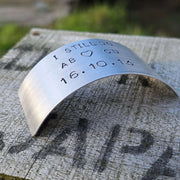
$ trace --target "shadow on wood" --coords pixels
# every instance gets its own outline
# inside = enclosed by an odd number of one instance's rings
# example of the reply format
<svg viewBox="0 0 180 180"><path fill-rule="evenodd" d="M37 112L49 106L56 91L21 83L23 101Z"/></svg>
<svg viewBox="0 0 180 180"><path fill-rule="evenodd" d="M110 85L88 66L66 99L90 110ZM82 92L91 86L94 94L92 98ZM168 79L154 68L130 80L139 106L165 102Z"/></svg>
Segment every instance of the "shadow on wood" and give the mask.
<svg viewBox="0 0 180 180"><path fill-rule="evenodd" d="M158 80L149 77L136 75L120 75L111 77L99 80L79 89L68 97L55 108L51 114L46 118L45 123L41 127L37 135L48 136L52 134L54 130L60 131L66 127L74 128L79 120L79 118L89 118L92 124L94 120L98 122L94 123L99 127L103 126L97 123L103 123L98 121L98 119L103 117L107 119L107 121L111 121L112 119L116 119L116 122L120 124L127 122L123 122L123 116L124 112L129 112L128 116L131 118L129 110L136 106L145 106L150 108L163 107L167 108L173 103L177 101L177 95L166 85ZM105 127L106 125L104 120Z"/></svg>

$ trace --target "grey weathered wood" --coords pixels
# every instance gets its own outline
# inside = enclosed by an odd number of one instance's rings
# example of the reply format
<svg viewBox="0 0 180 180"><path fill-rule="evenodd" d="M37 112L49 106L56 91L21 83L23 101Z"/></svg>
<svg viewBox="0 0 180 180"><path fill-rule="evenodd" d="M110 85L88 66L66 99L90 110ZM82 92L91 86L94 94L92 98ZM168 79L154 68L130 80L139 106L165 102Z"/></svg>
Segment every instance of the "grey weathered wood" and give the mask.
<svg viewBox="0 0 180 180"><path fill-rule="evenodd" d="M64 179L120 179L124 180L139 179L180 179L180 100L175 98L160 84L141 77L132 76L125 76L113 77L92 84L78 91L61 104L51 115L48 122L38 137L32 139L18 98L17 92L20 85L25 76L34 64L51 51L65 44L78 40L90 38L99 38L106 39L118 42L127 46L134 51L171 85L175 88L180 96L180 39L131 36L107 34L71 32L67 31L57 31L38 29L32 29L32 31L27 35L12 49L0 60L0 160L1 164L0 169L0 173L10 175L32 179L40 180L50 179L57 180Z"/></svg>

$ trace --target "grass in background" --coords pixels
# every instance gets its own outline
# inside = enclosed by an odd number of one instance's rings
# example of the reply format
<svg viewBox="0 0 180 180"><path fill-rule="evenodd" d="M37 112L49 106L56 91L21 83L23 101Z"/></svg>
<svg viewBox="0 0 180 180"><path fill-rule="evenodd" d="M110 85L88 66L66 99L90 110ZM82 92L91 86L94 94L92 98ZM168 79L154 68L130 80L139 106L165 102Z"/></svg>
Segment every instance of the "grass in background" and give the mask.
<svg viewBox="0 0 180 180"><path fill-rule="evenodd" d="M125 3L119 3L117 4L112 6L105 4L96 5L87 9L81 10L77 10L67 17L64 18L59 20L56 20L53 25L53 29L73 30L78 31L98 32L109 33L131 34L142 35L147 34L147 32L143 29L136 23L130 22L130 20L128 20L128 14Z"/></svg>
<svg viewBox="0 0 180 180"><path fill-rule="evenodd" d="M29 28L20 26L15 24L5 24L1 26L0 27L0 57L1 57L14 45L28 32Z"/></svg>
<svg viewBox="0 0 180 180"><path fill-rule="evenodd" d="M43 28L60 29L64 30L83 31L91 32L114 33L125 34L138 35L149 35L168 36L172 34L169 29L166 33L162 29L158 29L154 24L149 25L146 28L140 24L135 16L130 14L127 7L126 1L120 1L113 5L106 4L97 4L88 8L80 7L66 17L62 19L58 19L49 26ZM5 24L0 27L0 58L14 45L29 31L30 27L24 27L19 25L13 24ZM173 25L174 29L177 27ZM165 24L166 28L168 26Z"/></svg>

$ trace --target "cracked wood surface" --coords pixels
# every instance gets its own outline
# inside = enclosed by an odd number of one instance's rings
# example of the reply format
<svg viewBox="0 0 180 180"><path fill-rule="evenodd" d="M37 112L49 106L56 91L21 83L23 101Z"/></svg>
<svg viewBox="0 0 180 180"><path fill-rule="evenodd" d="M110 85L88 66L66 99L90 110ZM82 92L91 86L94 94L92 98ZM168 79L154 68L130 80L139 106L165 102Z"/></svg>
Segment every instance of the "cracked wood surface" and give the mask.
<svg viewBox="0 0 180 180"><path fill-rule="evenodd" d="M126 75L116 76L93 83L79 90L65 100L50 115L38 137L31 137L17 94L21 82L29 71L40 59L53 50L61 46L74 41L91 38L97 38L110 40L118 42L130 48L152 67L158 74L180 94L180 40L173 38L143 37L108 34L45 30L43 29L32 29L23 39L0 60L0 160L1 164L0 169L0 174L5 174L27 179L37 180L54 179L52 180L87 179L112 179L129 180L133 179L152 180L157 179L170 180L180 179L180 102L179 98L175 98L164 85L157 81L140 76Z"/></svg>

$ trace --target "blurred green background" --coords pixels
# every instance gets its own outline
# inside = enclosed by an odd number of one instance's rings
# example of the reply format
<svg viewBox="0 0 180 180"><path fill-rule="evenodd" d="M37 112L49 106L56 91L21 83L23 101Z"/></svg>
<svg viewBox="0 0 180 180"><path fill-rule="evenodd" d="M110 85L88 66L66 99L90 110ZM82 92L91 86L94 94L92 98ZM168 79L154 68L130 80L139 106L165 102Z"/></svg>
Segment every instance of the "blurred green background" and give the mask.
<svg viewBox="0 0 180 180"><path fill-rule="evenodd" d="M47 23L41 24L27 24L26 21L19 22L14 20L12 22L8 20L0 21L0 58L17 42L28 32L30 28L36 26L44 28L68 30L93 32L114 33L136 35L147 35L169 37L180 37L180 0L136 0L95 0L63 0L63 3L58 4L61 10L64 9L63 4L66 6L67 13L61 16L57 16ZM33 7L35 7L39 17L41 16L43 22L43 17L45 14L55 12L55 6L57 11L57 0L25 0L26 4L21 7L22 2L21 0L0 0L0 9L11 7L12 8L17 5L22 8L25 8L33 3ZM3 15L0 14L0 20L3 20ZM21 17L27 14L25 9L25 14L21 13ZM9 15L14 16L10 12ZM33 17L30 18L33 20Z"/></svg>

